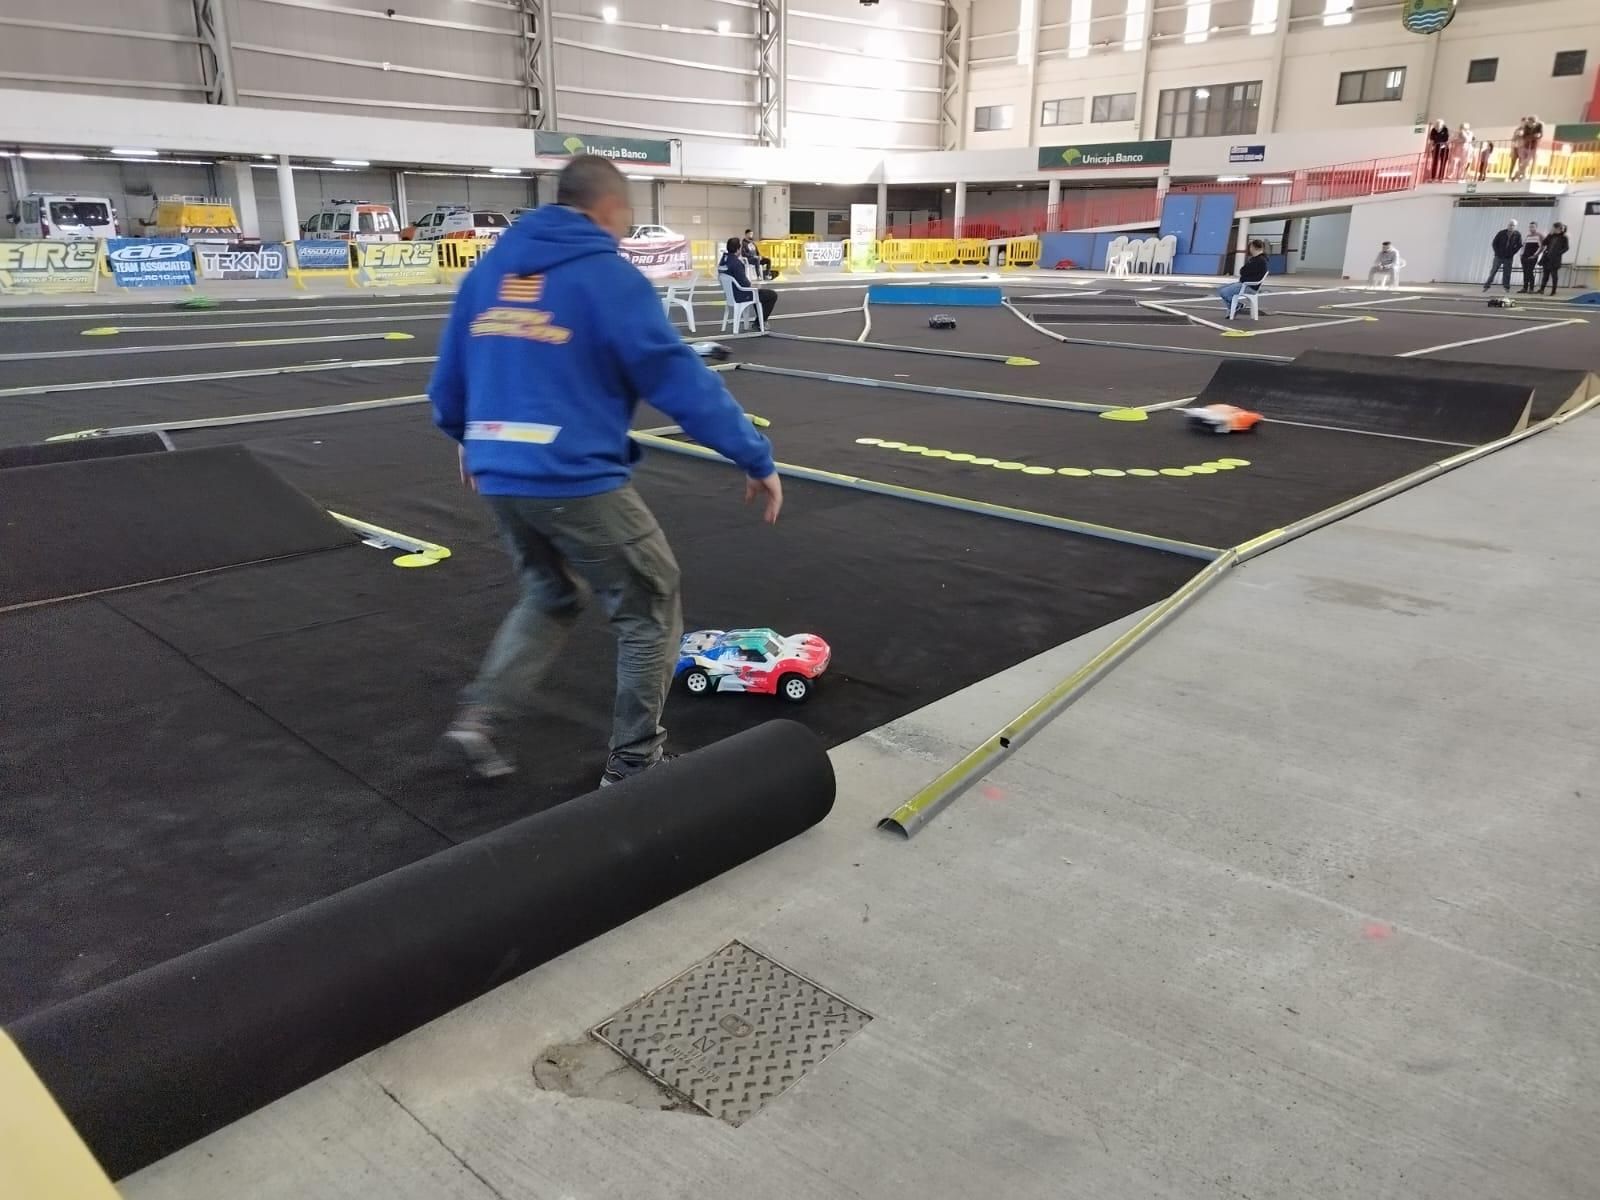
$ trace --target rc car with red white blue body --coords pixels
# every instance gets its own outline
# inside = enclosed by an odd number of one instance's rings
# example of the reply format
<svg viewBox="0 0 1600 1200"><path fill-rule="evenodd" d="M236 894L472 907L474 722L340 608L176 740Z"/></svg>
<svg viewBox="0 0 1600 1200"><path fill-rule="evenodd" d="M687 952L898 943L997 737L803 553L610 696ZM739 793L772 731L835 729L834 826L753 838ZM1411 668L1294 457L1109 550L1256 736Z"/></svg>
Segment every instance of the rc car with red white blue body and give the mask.
<svg viewBox="0 0 1600 1200"><path fill-rule="evenodd" d="M825 672L831 661L831 649L825 641L812 633L784 637L768 627L727 631L707 630L685 633L680 644L680 656L674 673L692 695L708 695L714 692L738 692L775 695L790 703L801 703L809 698L815 680Z"/></svg>

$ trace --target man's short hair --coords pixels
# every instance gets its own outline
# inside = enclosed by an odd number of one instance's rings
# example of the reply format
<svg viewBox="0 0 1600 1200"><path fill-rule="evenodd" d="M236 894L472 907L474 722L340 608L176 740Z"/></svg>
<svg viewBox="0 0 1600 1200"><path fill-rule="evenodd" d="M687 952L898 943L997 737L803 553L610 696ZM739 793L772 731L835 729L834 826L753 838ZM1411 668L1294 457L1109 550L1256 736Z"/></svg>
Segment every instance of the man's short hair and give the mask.
<svg viewBox="0 0 1600 1200"><path fill-rule="evenodd" d="M1259 249L1264 251L1267 248L1265 242L1260 240L1251 240L1248 244L1248 248L1253 249Z"/></svg>
<svg viewBox="0 0 1600 1200"><path fill-rule="evenodd" d="M732 236L727 241L726 246L726 250L731 253L737 252L741 247L741 239L736 236Z"/></svg>
<svg viewBox="0 0 1600 1200"><path fill-rule="evenodd" d="M588 210L606 196L627 197L627 182L623 174L609 159L594 155L580 155L570 160L559 176L556 203L582 210Z"/></svg>

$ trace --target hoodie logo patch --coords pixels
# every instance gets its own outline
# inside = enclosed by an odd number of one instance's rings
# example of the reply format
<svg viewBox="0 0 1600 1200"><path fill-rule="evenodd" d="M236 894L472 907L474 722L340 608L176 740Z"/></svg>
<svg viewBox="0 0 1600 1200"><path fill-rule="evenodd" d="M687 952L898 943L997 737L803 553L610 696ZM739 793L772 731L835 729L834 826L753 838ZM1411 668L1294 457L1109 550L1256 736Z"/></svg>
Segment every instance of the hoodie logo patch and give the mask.
<svg viewBox="0 0 1600 1200"><path fill-rule="evenodd" d="M551 314L541 310L495 307L483 311L471 322L470 331L472 337L513 337L553 345L561 345L569 341L572 335L570 330L551 323Z"/></svg>
<svg viewBox="0 0 1600 1200"><path fill-rule="evenodd" d="M502 279L499 292L499 300L509 303L537 303L542 297L543 277L538 275L524 277L508 276Z"/></svg>
<svg viewBox="0 0 1600 1200"><path fill-rule="evenodd" d="M546 424L521 422L476 421L467 423L464 436L468 440L488 440L543 445L551 444L561 431L561 427Z"/></svg>

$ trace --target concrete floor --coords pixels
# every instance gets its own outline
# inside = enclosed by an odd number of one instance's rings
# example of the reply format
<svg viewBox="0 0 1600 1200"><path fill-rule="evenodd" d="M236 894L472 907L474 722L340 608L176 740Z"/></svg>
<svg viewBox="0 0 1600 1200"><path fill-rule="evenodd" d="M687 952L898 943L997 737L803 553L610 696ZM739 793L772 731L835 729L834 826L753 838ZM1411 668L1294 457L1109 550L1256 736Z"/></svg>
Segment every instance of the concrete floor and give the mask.
<svg viewBox="0 0 1600 1200"><path fill-rule="evenodd" d="M1600 765L1592 715L1599 709L1600 416L1530 440L1276 551L1238 570L1054 725L908 844L873 829L876 818L1116 634L1115 628L1054 651L833 752L842 788L836 813L816 831L558 960L124 1182L130 1200L371 1197L389 1200L994 1197L1099 1200L1576 1200L1595 1197L1600 1171ZM540 1091L531 1062L737 936L876 1015L861 1034L744 1126Z"/></svg>

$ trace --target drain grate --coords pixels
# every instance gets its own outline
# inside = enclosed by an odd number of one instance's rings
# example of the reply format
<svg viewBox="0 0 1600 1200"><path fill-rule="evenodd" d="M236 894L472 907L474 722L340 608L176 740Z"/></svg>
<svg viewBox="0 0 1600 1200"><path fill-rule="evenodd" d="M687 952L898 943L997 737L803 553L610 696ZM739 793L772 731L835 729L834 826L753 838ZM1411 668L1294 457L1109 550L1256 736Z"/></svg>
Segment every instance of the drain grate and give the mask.
<svg viewBox="0 0 1600 1200"><path fill-rule="evenodd" d="M711 1115L738 1126L808 1073L870 1022L872 1016L736 940L597 1026L592 1033L648 1074Z"/></svg>

